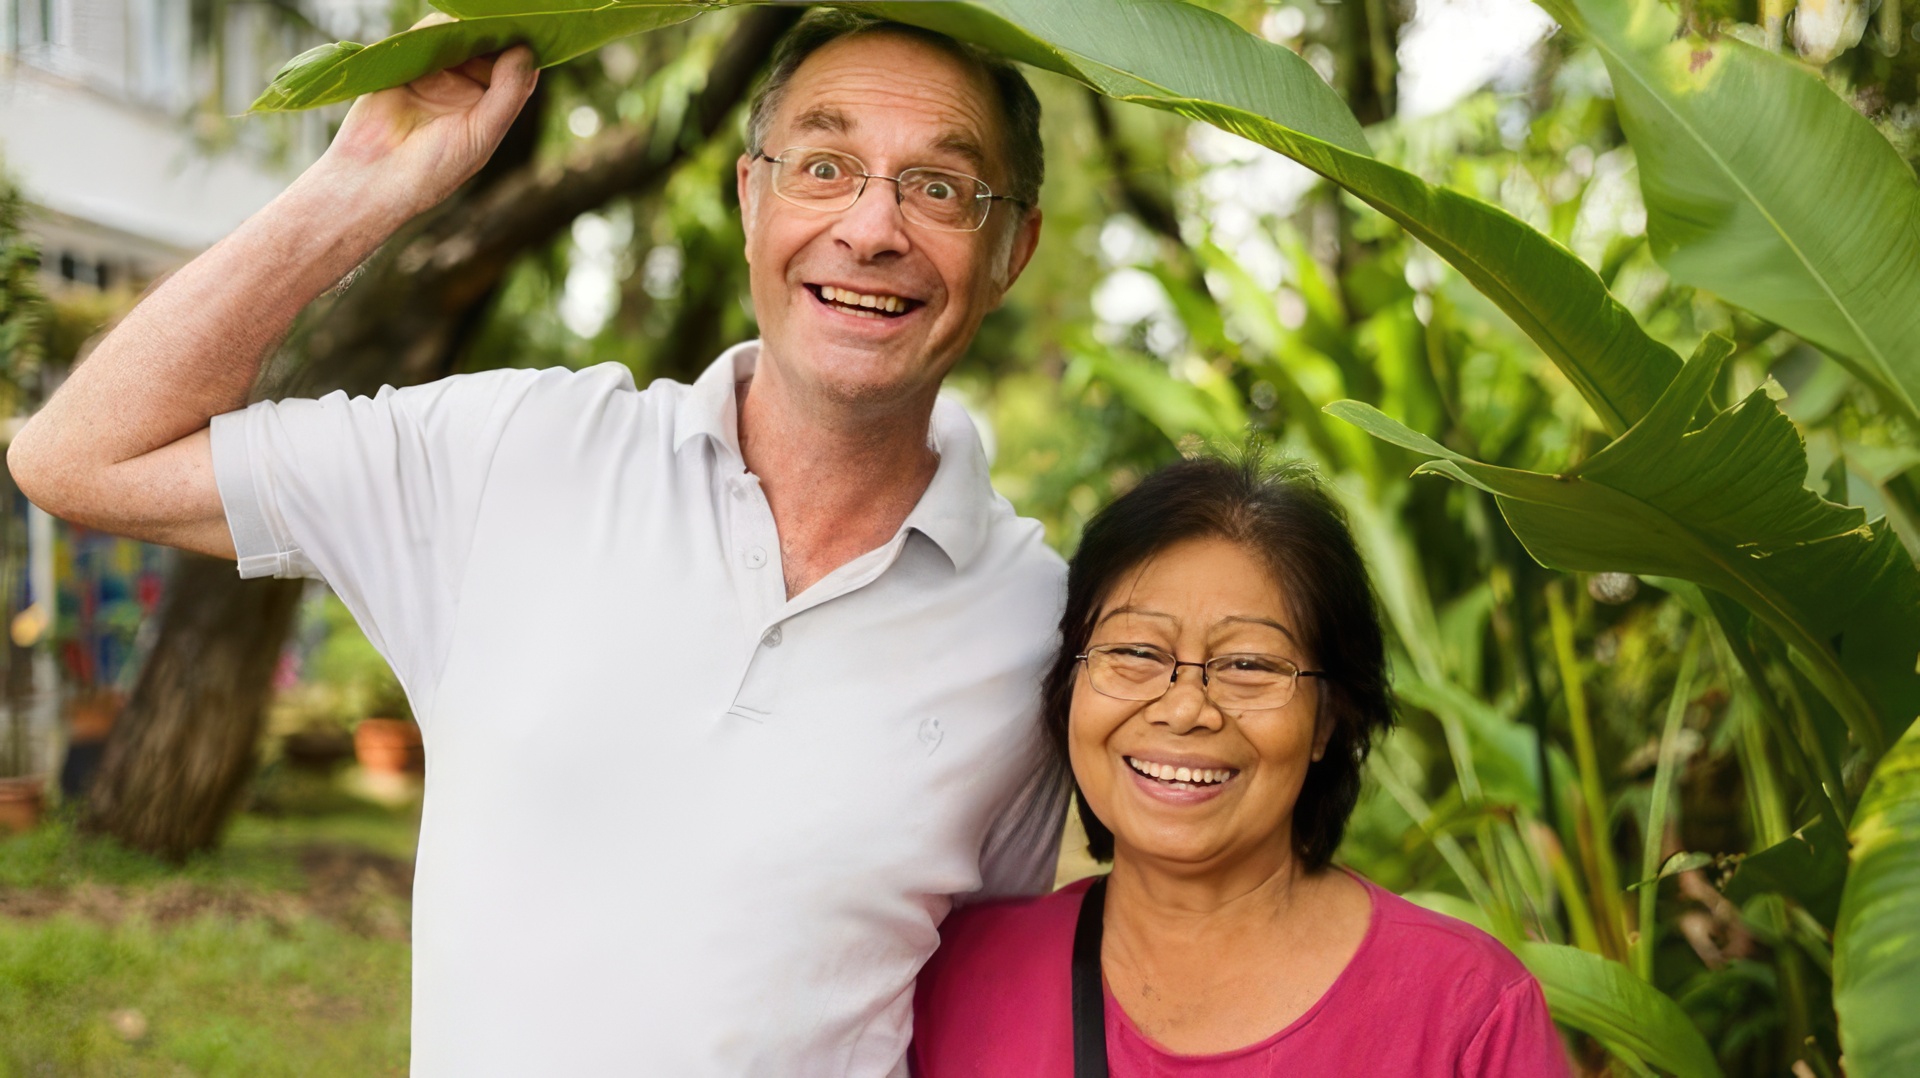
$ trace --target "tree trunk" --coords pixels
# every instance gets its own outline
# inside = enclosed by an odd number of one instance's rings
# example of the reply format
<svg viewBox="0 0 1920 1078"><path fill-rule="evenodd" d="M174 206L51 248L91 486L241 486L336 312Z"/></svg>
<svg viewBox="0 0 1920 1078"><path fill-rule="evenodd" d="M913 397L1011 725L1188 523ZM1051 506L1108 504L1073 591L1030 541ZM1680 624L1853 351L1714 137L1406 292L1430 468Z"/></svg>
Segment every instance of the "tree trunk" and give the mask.
<svg viewBox="0 0 1920 1078"><path fill-rule="evenodd" d="M265 705L280 651L300 597L300 581L240 582L229 562L182 553L171 574L157 644L146 658L138 687L115 725L88 801L89 825L135 847L175 860L215 844L250 774Z"/></svg>
<svg viewBox="0 0 1920 1078"><path fill-rule="evenodd" d="M449 375L514 257L551 240L577 216L614 198L654 189L733 112L781 35L801 14L798 8L762 8L747 12L716 58L706 86L689 105L686 137L662 141L645 129L598 142L598 151L559 170L531 164L539 110L532 101L487 167L467 190L423 219L369 262L364 273L320 315L300 354L273 365L263 380L263 398L328 392L373 393L381 384L409 385ZM302 581L239 579L230 563L183 554L169 577L154 646L114 730L88 796L84 825L132 846L176 861L216 845L251 772L278 657L292 625Z"/></svg>

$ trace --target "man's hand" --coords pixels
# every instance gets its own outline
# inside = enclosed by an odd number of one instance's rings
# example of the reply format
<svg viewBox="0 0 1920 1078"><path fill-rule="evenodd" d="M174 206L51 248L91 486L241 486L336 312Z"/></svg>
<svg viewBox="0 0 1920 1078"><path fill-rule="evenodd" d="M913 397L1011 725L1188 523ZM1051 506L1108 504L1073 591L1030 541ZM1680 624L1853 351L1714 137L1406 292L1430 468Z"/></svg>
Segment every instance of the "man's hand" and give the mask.
<svg viewBox="0 0 1920 1078"><path fill-rule="evenodd" d="M13 440L6 457L19 489L45 510L90 527L219 556L235 556L213 471L208 428L212 416L244 406L261 363L303 308L357 265L408 219L442 200L480 168L497 146L534 88L532 51L518 46L356 101L328 152L270 205L159 286L110 333Z"/></svg>
<svg viewBox="0 0 1920 1078"><path fill-rule="evenodd" d="M533 54L526 46L516 46L494 56L479 57L397 87L364 96L354 102L334 141L314 171L373 197L379 206L407 219L438 203L478 171L494 151L531 94L537 78ZM436 13L416 26L449 19Z"/></svg>

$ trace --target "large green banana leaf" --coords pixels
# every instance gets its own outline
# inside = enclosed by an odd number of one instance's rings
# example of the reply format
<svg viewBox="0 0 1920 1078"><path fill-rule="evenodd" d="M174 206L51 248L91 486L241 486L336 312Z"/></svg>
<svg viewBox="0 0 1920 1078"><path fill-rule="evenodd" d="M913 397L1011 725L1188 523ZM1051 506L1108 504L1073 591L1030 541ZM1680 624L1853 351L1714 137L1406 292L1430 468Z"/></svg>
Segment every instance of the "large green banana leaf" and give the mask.
<svg viewBox="0 0 1920 1078"><path fill-rule="evenodd" d="M1653 0L1538 0L1553 17L1593 43L1611 74L1620 120L1637 158L1653 252L1677 281L1709 290L1812 341L1844 363L1896 410L1920 423L1920 232L1920 184L1911 168L1873 125L1805 68L1782 56L1730 38L1676 37L1677 12Z"/></svg>
<svg viewBox="0 0 1920 1078"><path fill-rule="evenodd" d="M1429 245L1505 311L1577 385L1609 431L1618 434L1644 414L1679 368L1678 356L1646 334L1593 271L1570 252L1495 206L1433 185L1371 157L1358 125L1338 97L1300 56L1248 33L1223 17L1179 0L973 0L969 2L882 2L845 4L951 34L1027 63L1076 79L1103 93L1209 122L1282 152L1345 187ZM663 11L620 2L590 10L561 10L553 0L461 0L441 6L468 21L414 31L408 43L314 50L278 75L259 108L305 108L406 81L439 65L500 47L510 26L524 33L547 65L629 31L618 19L670 21ZM718 5L674 5L675 15Z"/></svg>
<svg viewBox="0 0 1920 1078"><path fill-rule="evenodd" d="M544 67L574 58L618 38L691 19L717 5L676 0L618 0L610 5L584 6L569 0L513 0L511 4L461 1L438 4L458 20L413 28L365 46L347 41L313 48L289 61L251 107L256 112L294 111L332 104L405 83L477 56L526 42Z"/></svg>
<svg viewBox="0 0 1920 1078"><path fill-rule="evenodd" d="M1843 894L1833 953L1834 999L1847 1074L1852 1078L1887 1078L1920 1074L1920 1038L1915 1035L1914 1006L1920 998L1920 725L1913 727L1881 761L1867 787L1852 823L1852 865Z"/></svg>
<svg viewBox="0 0 1920 1078"><path fill-rule="evenodd" d="M1492 493L1518 537L1541 564L1570 571L1618 571L1688 580L1735 598L1789 643L1809 674L1842 713L1857 744L1877 758L1920 712L1920 576L1889 527L1869 525L1862 510L1829 503L1802 485L1807 471L1804 446L1795 428L1761 389L1696 428L1693 417L1708 412L1709 393L1731 346L1724 338L1709 338L1642 421L1594 456L1565 474L1549 475L1492 466L1461 456L1360 402L1340 401L1327 410L1382 439L1433 458L1417 470L1455 479Z"/></svg>
<svg viewBox="0 0 1920 1078"><path fill-rule="evenodd" d="M1722 1072L1706 1040L1675 1001L1633 974L1621 963L1566 945L1521 940L1513 950L1541 984L1548 1006L1556 1021L1592 1035L1616 1050L1624 1049L1642 1061L1681 1078L1717 1078Z"/></svg>

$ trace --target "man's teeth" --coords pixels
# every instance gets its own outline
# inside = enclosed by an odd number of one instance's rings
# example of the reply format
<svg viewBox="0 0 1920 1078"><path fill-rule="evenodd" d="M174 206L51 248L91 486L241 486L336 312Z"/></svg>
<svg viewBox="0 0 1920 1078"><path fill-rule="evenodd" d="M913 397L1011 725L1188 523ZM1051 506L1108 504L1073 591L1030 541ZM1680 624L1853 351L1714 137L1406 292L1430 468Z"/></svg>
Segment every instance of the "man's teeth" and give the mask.
<svg viewBox="0 0 1920 1078"><path fill-rule="evenodd" d="M1224 781L1235 773L1232 769L1198 769L1159 764L1126 756L1127 763L1137 772L1163 782L1195 786L1216 784Z"/></svg>
<svg viewBox="0 0 1920 1078"><path fill-rule="evenodd" d="M823 299L840 304L861 307L891 313L900 313L906 309L907 301L898 296L871 294L863 294L830 286L822 286L820 290Z"/></svg>

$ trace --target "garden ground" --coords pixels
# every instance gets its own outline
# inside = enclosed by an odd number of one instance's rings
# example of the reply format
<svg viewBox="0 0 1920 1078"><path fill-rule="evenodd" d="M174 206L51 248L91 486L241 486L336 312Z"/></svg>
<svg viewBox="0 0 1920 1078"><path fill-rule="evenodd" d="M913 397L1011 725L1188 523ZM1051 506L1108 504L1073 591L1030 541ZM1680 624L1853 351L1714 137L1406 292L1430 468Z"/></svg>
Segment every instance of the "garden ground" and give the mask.
<svg viewBox="0 0 1920 1078"><path fill-rule="evenodd" d="M336 781L269 768L219 850L177 868L128 851L107 840L83 836L58 817L29 834L0 838L0 1076L157 1075L405 1074L408 1050L410 893L418 802L389 807L348 794Z"/></svg>

